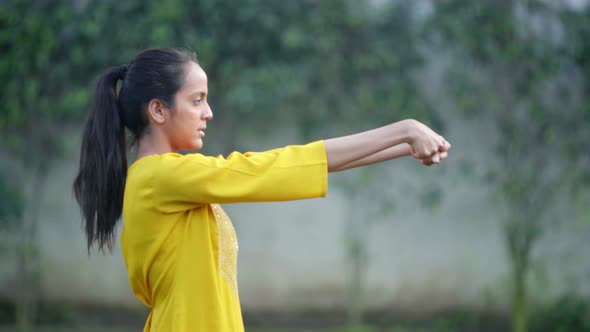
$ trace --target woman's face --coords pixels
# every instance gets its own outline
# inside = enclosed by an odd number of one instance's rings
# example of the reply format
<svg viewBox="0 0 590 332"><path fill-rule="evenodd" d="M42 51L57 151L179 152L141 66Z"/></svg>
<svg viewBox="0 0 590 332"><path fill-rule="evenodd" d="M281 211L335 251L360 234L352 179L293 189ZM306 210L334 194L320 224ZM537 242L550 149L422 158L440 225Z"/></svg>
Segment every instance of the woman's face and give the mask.
<svg viewBox="0 0 590 332"><path fill-rule="evenodd" d="M206 122L212 119L213 115L207 101L208 90L207 83L207 75L199 65L194 62L191 62L186 65L187 72L184 84L180 90L176 93L174 106L169 114L166 132L172 146L175 151L180 150L198 150L202 148L203 144L203 137L205 136Z"/></svg>

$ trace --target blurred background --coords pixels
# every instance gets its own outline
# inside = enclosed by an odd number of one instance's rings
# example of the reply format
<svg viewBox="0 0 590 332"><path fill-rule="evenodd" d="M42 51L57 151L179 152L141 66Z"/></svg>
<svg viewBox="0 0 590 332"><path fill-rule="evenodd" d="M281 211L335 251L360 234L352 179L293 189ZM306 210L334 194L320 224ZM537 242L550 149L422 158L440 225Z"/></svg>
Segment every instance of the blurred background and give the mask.
<svg viewBox="0 0 590 332"><path fill-rule="evenodd" d="M209 124L204 153L215 155L238 151L257 151L357 132L411 117L436 129L454 145L449 158L437 167L424 167L410 157L330 176L328 198L284 203L226 205L240 239L239 288L247 331L590 331L590 2L585 0L455 0L279 1L179 0L157 1L127 0L0 0L0 331L140 331L149 312L131 293L118 245L112 255L87 254L79 211L70 189L79 159L81 131L98 74L110 66L128 63L141 49L166 46L184 47L195 51L209 78L210 103L216 118Z"/></svg>

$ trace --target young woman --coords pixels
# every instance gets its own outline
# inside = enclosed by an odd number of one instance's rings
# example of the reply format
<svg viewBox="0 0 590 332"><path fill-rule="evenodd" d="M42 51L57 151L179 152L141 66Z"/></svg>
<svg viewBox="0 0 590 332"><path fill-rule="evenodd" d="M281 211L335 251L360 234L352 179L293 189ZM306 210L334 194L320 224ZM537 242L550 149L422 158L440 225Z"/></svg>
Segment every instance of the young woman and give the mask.
<svg viewBox="0 0 590 332"><path fill-rule="evenodd" d="M101 250L112 247L116 223L123 213L122 249L132 291L151 311L143 331L243 331L236 275L237 238L231 222L219 203L292 200L325 196L327 191L327 174L409 155L426 165L436 164L446 157L451 144L423 124L413 120L406 120L354 135L318 141L303 146L289 146L259 153L232 153L226 158L194 154L180 155L177 150L201 150L208 122L214 118L207 101L208 92L207 77L192 53L177 49L149 49L138 54L130 64L108 69L98 80L94 104L84 129L79 172L74 183L74 192L83 213L89 251L95 242ZM127 168L125 127L132 133L137 143L137 155L134 163ZM119 92L115 89L121 80Z"/></svg>

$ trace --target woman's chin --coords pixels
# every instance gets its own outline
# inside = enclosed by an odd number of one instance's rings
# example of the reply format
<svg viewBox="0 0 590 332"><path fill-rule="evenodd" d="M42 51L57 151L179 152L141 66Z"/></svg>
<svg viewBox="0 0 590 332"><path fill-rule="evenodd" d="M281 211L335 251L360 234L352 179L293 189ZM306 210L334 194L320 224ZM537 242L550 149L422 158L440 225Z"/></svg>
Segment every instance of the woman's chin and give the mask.
<svg viewBox="0 0 590 332"><path fill-rule="evenodd" d="M203 141L200 138L193 141L188 144L185 145L181 148L178 150L187 151L191 151L198 150L202 149L203 145Z"/></svg>
<svg viewBox="0 0 590 332"><path fill-rule="evenodd" d="M199 138L199 139L194 142L193 142L192 146L192 150L198 150L202 149L203 145L203 143L202 139Z"/></svg>

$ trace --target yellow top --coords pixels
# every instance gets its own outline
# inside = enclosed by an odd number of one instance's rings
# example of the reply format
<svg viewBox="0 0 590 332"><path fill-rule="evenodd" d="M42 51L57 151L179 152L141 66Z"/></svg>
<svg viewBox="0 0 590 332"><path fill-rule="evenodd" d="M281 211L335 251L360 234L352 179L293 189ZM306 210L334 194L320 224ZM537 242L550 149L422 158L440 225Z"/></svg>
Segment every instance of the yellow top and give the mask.
<svg viewBox="0 0 590 332"><path fill-rule="evenodd" d="M237 239L231 222L218 203L292 200L325 196L327 191L327 162L323 140L305 145L286 147L259 153L233 153L227 157L209 157L199 154L184 155L173 153L147 156L137 161L129 168L124 196L123 217L124 223L121 238L122 250L132 291L144 304L152 309L143 331L205 332L244 331L236 278Z"/></svg>

